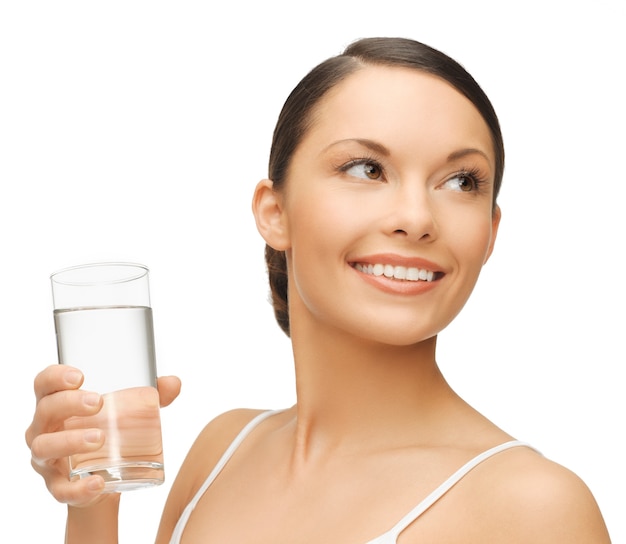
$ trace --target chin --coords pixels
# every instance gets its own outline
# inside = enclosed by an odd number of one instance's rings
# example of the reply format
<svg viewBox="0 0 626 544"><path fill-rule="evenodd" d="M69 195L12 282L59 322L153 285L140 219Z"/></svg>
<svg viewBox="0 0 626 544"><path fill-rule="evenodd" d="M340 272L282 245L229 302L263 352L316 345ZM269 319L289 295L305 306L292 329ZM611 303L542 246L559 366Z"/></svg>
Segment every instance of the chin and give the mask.
<svg viewBox="0 0 626 544"><path fill-rule="evenodd" d="M378 328L374 331L361 332L358 336L365 340L382 346L399 347L406 347L415 346L424 343L431 343L435 341L439 331L435 330L421 331L409 330L399 327L394 328L390 327Z"/></svg>

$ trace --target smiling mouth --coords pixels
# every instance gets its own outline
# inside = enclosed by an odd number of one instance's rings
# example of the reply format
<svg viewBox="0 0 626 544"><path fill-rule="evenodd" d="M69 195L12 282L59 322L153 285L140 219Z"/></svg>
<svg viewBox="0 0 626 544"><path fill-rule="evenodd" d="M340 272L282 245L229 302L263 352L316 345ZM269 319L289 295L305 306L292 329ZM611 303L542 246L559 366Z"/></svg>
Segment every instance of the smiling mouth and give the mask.
<svg viewBox="0 0 626 544"><path fill-rule="evenodd" d="M430 270L417 268L413 267L397 266L386 264L376 264L356 263L352 266L357 270L367 275L382 276L391 279L403 281L416 282L420 281L431 282L442 277L443 273Z"/></svg>

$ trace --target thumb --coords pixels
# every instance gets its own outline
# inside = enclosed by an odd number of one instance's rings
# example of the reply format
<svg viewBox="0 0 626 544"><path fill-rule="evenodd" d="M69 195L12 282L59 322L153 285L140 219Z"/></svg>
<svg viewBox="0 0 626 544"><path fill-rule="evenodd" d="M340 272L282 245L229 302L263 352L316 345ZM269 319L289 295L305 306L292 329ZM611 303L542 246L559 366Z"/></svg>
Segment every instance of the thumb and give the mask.
<svg viewBox="0 0 626 544"><path fill-rule="evenodd" d="M175 376L166 376L157 378L157 388L159 392L161 407L165 407L172 403L176 399L180 392L181 388L181 382L179 378Z"/></svg>

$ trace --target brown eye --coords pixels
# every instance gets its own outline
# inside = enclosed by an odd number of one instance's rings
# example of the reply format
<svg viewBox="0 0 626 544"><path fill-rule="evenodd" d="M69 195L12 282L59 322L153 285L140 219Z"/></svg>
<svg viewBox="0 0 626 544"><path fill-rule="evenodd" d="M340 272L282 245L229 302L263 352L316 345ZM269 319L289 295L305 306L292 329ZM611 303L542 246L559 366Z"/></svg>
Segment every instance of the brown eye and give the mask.
<svg viewBox="0 0 626 544"><path fill-rule="evenodd" d="M372 180L381 180L383 176L383 171L381 166L376 162L364 160L358 160L351 162L343 168L346 173L356 178Z"/></svg>
<svg viewBox="0 0 626 544"><path fill-rule="evenodd" d="M471 192L476 190L479 185L476 178L472 174L468 173L459 173L450 178L444 183L444 187L450 189L454 191L465 192Z"/></svg>
<svg viewBox="0 0 626 544"><path fill-rule="evenodd" d="M373 163L368 163L363 166L363 168L364 172L367 177L371 179L379 179L381 175L381 171L379 166Z"/></svg>
<svg viewBox="0 0 626 544"><path fill-rule="evenodd" d="M466 174L458 176L458 185L460 190L464 192L469 192L474 189L475 185L473 178Z"/></svg>

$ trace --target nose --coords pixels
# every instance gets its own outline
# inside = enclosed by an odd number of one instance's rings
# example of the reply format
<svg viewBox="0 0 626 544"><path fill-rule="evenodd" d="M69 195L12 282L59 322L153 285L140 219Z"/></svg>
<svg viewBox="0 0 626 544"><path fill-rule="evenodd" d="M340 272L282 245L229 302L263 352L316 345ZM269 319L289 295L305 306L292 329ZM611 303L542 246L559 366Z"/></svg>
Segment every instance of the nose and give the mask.
<svg viewBox="0 0 626 544"><path fill-rule="evenodd" d="M424 241L435 239L437 235L437 224L435 218L435 204L425 184L411 182L413 183L402 183L396 186L393 192L390 204L387 228L389 233L394 236L400 236L415 241L419 240Z"/></svg>

